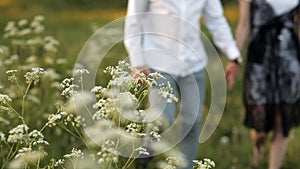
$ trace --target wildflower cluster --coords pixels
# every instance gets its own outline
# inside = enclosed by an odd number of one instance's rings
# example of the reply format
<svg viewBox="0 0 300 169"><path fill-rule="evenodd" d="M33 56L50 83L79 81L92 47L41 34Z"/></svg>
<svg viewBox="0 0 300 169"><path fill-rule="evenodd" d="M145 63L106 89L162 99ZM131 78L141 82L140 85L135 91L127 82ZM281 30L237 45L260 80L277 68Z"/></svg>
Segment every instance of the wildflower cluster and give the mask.
<svg viewBox="0 0 300 169"><path fill-rule="evenodd" d="M147 135L143 132L143 126L144 125L135 123L131 123L127 125L126 128L126 132L130 133L131 134L140 137L138 136L143 136Z"/></svg>
<svg viewBox="0 0 300 169"><path fill-rule="evenodd" d="M27 19L23 19L18 22L16 22L12 21L8 22L4 30L5 31L4 36L4 38L7 38L20 37L32 34L39 34L43 32L44 30L44 26L42 22L45 20L44 16L38 15L39 16L35 16L33 20L30 23Z"/></svg>
<svg viewBox="0 0 300 169"><path fill-rule="evenodd" d="M79 149L74 148L70 151L72 152L69 154L64 155L64 158L75 158L80 159L78 158L83 158L83 156L84 156L82 151Z"/></svg>
<svg viewBox="0 0 300 169"><path fill-rule="evenodd" d="M37 130L34 130L28 134L30 142L33 142L31 143L35 146L36 145L49 145L49 143L48 142L44 140L44 136L41 132Z"/></svg>
<svg viewBox="0 0 300 169"><path fill-rule="evenodd" d="M98 162L99 164L108 163L112 162L117 163L119 158L119 153L116 149L115 146L116 148L115 142L111 140L107 140L102 144L101 149L97 154L98 158L99 156Z"/></svg>
<svg viewBox="0 0 300 169"><path fill-rule="evenodd" d="M57 41L54 37L50 36L46 36L44 39L43 49L47 52L49 52L56 53L57 51L57 46L60 44L59 41Z"/></svg>
<svg viewBox="0 0 300 169"><path fill-rule="evenodd" d="M17 70L8 70L9 71L6 71L7 76L8 74L8 80L12 82L13 83L17 81L17 77L16 76Z"/></svg>
<svg viewBox="0 0 300 169"><path fill-rule="evenodd" d="M56 159L51 159L50 162L49 166L48 164L49 168L63 167L64 163L65 163L65 159L61 159L55 160Z"/></svg>
<svg viewBox="0 0 300 169"><path fill-rule="evenodd" d="M45 28L44 23L45 17L40 15L34 17L31 21L26 19L22 19L18 21L9 21L4 29L4 33L3 38L9 42L10 46L0 46L0 65L5 65L8 69L15 68L17 64L21 66L23 70L27 70L32 67L39 65L47 66L53 66L55 63L62 62L61 60L66 60L64 59L55 59L55 55L58 51L59 41L52 36L43 36ZM43 56L43 59L39 58Z"/></svg>
<svg viewBox="0 0 300 169"><path fill-rule="evenodd" d="M68 113L63 111L56 114L50 114L48 117L48 123L47 121L46 126L53 127L57 125L58 124L68 126L66 125L70 124L74 127L78 127L76 128L86 125L84 124L85 120L82 116L81 116L70 113Z"/></svg>
<svg viewBox="0 0 300 169"><path fill-rule="evenodd" d="M175 95L172 94L173 88L169 82L166 83L168 84L159 84L160 89L159 90L159 94L161 94L166 100L167 98L167 102L169 103L173 101L176 101L177 103L178 100Z"/></svg>
<svg viewBox="0 0 300 169"><path fill-rule="evenodd" d="M158 168L163 169L176 169L179 165L179 161L176 157L172 156L170 156L166 158L165 161L160 161L162 162L158 163Z"/></svg>
<svg viewBox="0 0 300 169"><path fill-rule="evenodd" d="M147 149L142 147L138 147L138 148L134 150L137 151L139 155L146 155L147 156L151 154L147 151Z"/></svg>
<svg viewBox="0 0 300 169"><path fill-rule="evenodd" d="M0 94L0 104L5 104L12 101L12 99L7 95Z"/></svg>
<svg viewBox="0 0 300 169"><path fill-rule="evenodd" d="M21 124L23 125L18 125L18 126L9 131L9 135L7 141L11 143L19 143L17 142L23 143L27 141L26 135L27 135L29 128L27 125Z"/></svg>
<svg viewBox="0 0 300 169"><path fill-rule="evenodd" d="M150 134L148 133L151 137L159 141L161 136L159 134L159 129L154 122L147 120L147 111L143 109L140 109L141 104L143 104L144 99L149 93L150 87L156 86L160 87L163 92L160 94L165 94L166 96L162 95L162 97L168 97L168 101L174 100L178 99L172 94L172 87L156 83L159 79L164 78L158 73L152 73L148 76L130 67L128 63L124 61L119 61L118 66L110 66L106 68L104 72L110 75L111 79L108 83L107 87L98 86L94 87L91 91L97 97L97 102L92 106L96 110L92 117L95 121L104 119L114 121L114 124L118 124L120 125L114 127L119 127L126 132L137 137L142 137L146 136L147 127L151 126L153 127L149 128ZM139 75L134 77L134 73L139 73ZM125 125L120 124L123 121Z"/></svg>
<svg viewBox="0 0 300 169"><path fill-rule="evenodd" d="M74 96L78 93L76 90L79 86L75 84L73 84L74 78L67 78L65 79L64 79L60 85L60 86L63 90L61 94L62 95L66 97L66 98L70 98Z"/></svg>
<svg viewBox="0 0 300 169"><path fill-rule="evenodd" d="M206 159L200 160L202 161L194 160L193 161L195 164L194 168L197 169L210 169L215 167L215 162L209 159L205 158Z"/></svg>
<svg viewBox="0 0 300 169"><path fill-rule="evenodd" d="M43 68L35 67L33 67L31 72L28 72L25 74L26 82L27 83L29 84L33 82L34 86L35 85L39 82L41 77L45 74L45 72Z"/></svg>
<svg viewBox="0 0 300 169"><path fill-rule="evenodd" d="M93 108L97 110L94 114L93 117L94 120L106 119L110 119L108 118L113 116L112 115L117 111L115 104L115 103L112 99L108 98L109 99L99 99L98 102L93 105Z"/></svg>

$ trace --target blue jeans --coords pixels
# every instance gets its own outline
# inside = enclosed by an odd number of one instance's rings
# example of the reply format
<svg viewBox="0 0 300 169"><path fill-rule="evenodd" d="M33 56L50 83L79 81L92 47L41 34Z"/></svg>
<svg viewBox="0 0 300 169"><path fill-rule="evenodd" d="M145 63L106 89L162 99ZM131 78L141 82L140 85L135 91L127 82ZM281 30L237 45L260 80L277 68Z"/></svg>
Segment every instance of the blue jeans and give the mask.
<svg viewBox="0 0 300 169"><path fill-rule="evenodd" d="M172 76L168 74L163 72L161 73L166 79L159 81L159 83L164 83L168 82L172 85L174 94L179 97L179 104L180 104L178 116L176 116L176 102L167 103L163 112L164 115L171 125L177 118L179 122L181 127L179 135L182 139L179 144L180 149L187 159L188 165L185 169L192 169L193 164L192 160L196 159L199 145L200 127L202 114L202 110L205 98L206 87L205 86L205 69L183 77L177 76Z"/></svg>

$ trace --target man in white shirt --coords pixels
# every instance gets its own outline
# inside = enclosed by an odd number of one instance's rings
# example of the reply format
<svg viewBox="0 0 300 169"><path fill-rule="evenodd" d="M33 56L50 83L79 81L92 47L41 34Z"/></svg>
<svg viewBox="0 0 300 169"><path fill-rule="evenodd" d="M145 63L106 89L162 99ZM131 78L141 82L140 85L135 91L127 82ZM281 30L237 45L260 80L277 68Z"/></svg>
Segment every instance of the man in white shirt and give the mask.
<svg viewBox="0 0 300 169"><path fill-rule="evenodd" d="M196 158L198 147L198 140L200 133L200 123L205 94L205 68L207 61L207 55L200 37L200 28L199 19L203 16L207 27L212 35L214 43L230 60L225 70L229 90L231 89L238 74L239 68L241 61L240 53L232 36L230 28L224 16L222 6L220 0L129 0L128 5L125 27L125 38L124 42L130 58L131 65L137 68L146 74L153 70L161 72L171 84L174 88L174 92L179 94L181 102L179 117L183 128L181 133L184 138L180 141L180 149L185 155L189 163L187 169L192 169L192 160ZM164 113L171 122L175 117L175 103L167 104Z"/></svg>

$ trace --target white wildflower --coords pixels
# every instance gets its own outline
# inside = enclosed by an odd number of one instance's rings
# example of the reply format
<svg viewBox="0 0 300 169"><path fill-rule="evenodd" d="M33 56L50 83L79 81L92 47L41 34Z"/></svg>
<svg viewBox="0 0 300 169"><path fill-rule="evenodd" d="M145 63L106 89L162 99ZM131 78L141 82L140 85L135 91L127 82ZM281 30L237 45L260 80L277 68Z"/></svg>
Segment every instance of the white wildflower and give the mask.
<svg viewBox="0 0 300 169"><path fill-rule="evenodd" d="M65 160L66 159L60 159L56 161L54 165L54 167L58 167L64 164Z"/></svg>
<svg viewBox="0 0 300 169"><path fill-rule="evenodd" d="M175 169L177 168L179 163L177 158L172 156L170 156L166 158L165 161L162 161L158 163L158 167L161 169Z"/></svg>
<svg viewBox="0 0 300 169"><path fill-rule="evenodd" d="M172 166L176 166L174 167L178 166L178 161L176 157L167 157L166 160L167 164Z"/></svg>
<svg viewBox="0 0 300 169"><path fill-rule="evenodd" d="M101 99L96 103L92 106L94 107L92 108L99 109L93 116L93 119L96 120L103 119L107 119L110 115L114 114L117 110L116 111L116 106L114 101L112 99L108 98L108 99L104 100L106 99Z"/></svg>
<svg viewBox="0 0 300 169"><path fill-rule="evenodd" d="M69 125L67 124L71 122L72 124L73 120L73 116L75 115L71 114L67 114L67 115L64 120L64 124L67 125Z"/></svg>
<svg viewBox="0 0 300 169"><path fill-rule="evenodd" d="M86 69L76 69L75 72L75 74L89 74L90 72Z"/></svg>
<svg viewBox="0 0 300 169"><path fill-rule="evenodd" d="M84 126L85 119L81 116L76 116L72 122L72 124L75 128L76 127Z"/></svg>
<svg viewBox="0 0 300 169"><path fill-rule="evenodd" d="M50 43L45 43L44 46L43 45L45 51L50 52L56 53L57 52L57 48L54 44Z"/></svg>
<svg viewBox="0 0 300 169"><path fill-rule="evenodd" d="M42 15L38 15L34 17L34 21L35 20L40 22L45 20L45 17Z"/></svg>
<svg viewBox="0 0 300 169"><path fill-rule="evenodd" d="M44 21L44 16L38 16L34 17L34 18L30 25L33 29L33 32L39 34L37 33L42 33L44 30L45 26L41 24L43 23L40 22Z"/></svg>
<svg viewBox="0 0 300 169"><path fill-rule="evenodd" d="M44 136L41 132L37 130L33 130L33 131L29 133L29 137L34 138L44 138Z"/></svg>
<svg viewBox="0 0 300 169"><path fill-rule="evenodd" d="M39 82L41 77L45 74L45 72L43 68L35 67L33 67L31 72L28 72L24 75L26 80L26 83L30 83L33 82L35 86L38 82Z"/></svg>
<svg viewBox="0 0 300 169"><path fill-rule="evenodd" d="M22 148L18 150L19 153L23 153L32 151L32 149L30 148ZM17 158L17 157L16 156L16 158Z"/></svg>
<svg viewBox="0 0 300 169"><path fill-rule="evenodd" d="M222 136L220 139L221 146L222 145L228 145L229 141L230 143L230 138L227 136Z"/></svg>
<svg viewBox="0 0 300 169"><path fill-rule="evenodd" d="M20 57L16 54L12 55L8 58L9 59L4 60L4 64L7 65L11 65L17 62L19 58Z"/></svg>
<svg viewBox="0 0 300 169"><path fill-rule="evenodd" d="M112 78L109 82L109 86L118 88L119 89L122 91L128 91L128 89L133 88L134 85L136 80L129 71L129 64L124 61L119 61L118 65L116 66L108 66L104 71L104 73L110 74L112 77Z"/></svg>
<svg viewBox="0 0 300 169"><path fill-rule="evenodd" d="M5 141L6 139L5 134L1 132L0 133L0 141Z"/></svg>
<svg viewBox="0 0 300 169"><path fill-rule="evenodd" d="M27 25L28 24L28 20L27 19L23 19L18 22L18 26L22 27Z"/></svg>
<svg viewBox="0 0 300 169"><path fill-rule="evenodd" d="M19 30L17 33L17 35L22 37L23 36L29 35L32 31L30 28L24 28L26 29Z"/></svg>
<svg viewBox="0 0 300 169"><path fill-rule="evenodd" d="M133 115L135 116L135 120L133 121L137 122L140 122L145 123L146 121L145 116L146 118L146 111L141 109L139 110L135 110Z"/></svg>
<svg viewBox="0 0 300 169"><path fill-rule="evenodd" d="M74 78L68 78L64 79L60 85L61 88L64 89L70 86L73 82Z"/></svg>
<svg viewBox="0 0 300 169"><path fill-rule="evenodd" d="M0 105L2 103L3 104L7 104L5 103L10 102L13 100L7 95L0 94Z"/></svg>
<svg viewBox="0 0 300 169"><path fill-rule="evenodd" d="M47 126L48 125L50 127L56 126L56 124L62 117L62 115L60 114L50 114L48 118Z"/></svg>
<svg viewBox="0 0 300 169"><path fill-rule="evenodd" d="M11 75L12 74L16 74L17 72L17 70L8 70L7 69L6 74Z"/></svg>
<svg viewBox="0 0 300 169"><path fill-rule="evenodd" d="M66 96L66 98L71 98L73 96L77 95L77 93L78 93L75 89L79 87L78 85L73 84L71 85L67 88L64 89L61 94L62 96Z"/></svg>
<svg viewBox="0 0 300 169"><path fill-rule="evenodd" d="M126 128L126 132L134 135L141 136L145 136L146 134L142 132L143 129L142 124L132 123L131 123L127 125Z"/></svg>
<svg viewBox="0 0 300 169"><path fill-rule="evenodd" d="M38 25L33 28L33 32L37 34L44 32L45 26L41 25Z"/></svg>
<svg viewBox="0 0 300 169"><path fill-rule="evenodd" d="M120 153L115 149L115 143L111 140L107 140L106 140L103 145L102 143L101 149L102 150L97 153L97 156L99 156L98 163L100 164L104 163L113 162L117 163L119 158Z"/></svg>
<svg viewBox="0 0 300 169"><path fill-rule="evenodd" d="M45 145L49 145L49 142L45 141L43 138L39 138L38 140L33 142L33 145L43 145L41 144Z"/></svg>
<svg viewBox="0 0 300 169"><path fill-rule="evenodd" d="M15 29L16 27L16 23L14 21L10 21L8 22L7 23L7 24L5 28L4 27L4 31L10 31Z"/></svg>
<svg viewBox="0 0 300 169"><path fill-rule="evenodd" d="M134 107L135 104L137 104L138 100L136 97L136 96L129 92L124 92L120 93L117 97L117 103L118 107L123 108L130 107L130 108Z"/></svg>
<svg viewBox="0 0 300 169"><path fill-rule="evenodd" d="M8 22L4 30L5 32L6 33L2 36L5 38L8 38L13 37L17 34L18 30L17 26L16 28L16 23L13 21L9 21L11 22Z"/></svg>
<svg viewBox="0 0 300 169"><path fill-rule="evenodd" d="M98 98L98 99L103 97L105 94L107 90L107 89L101 86L96 86L90 91L95 94L96 98Z"/></svg>
<svg viewBox="0 0 300 169"><path fill-rule="evenodd" d="M75 158L73 159L83 158L83 152L79 149L74 148L70 151L72 152L69 154L64 155L64 158Z"/></svg>
<svg viewBox="0 0 300 169"><path fill-rule="evenodd" d="M44 43L43 47L45 51L49 52L53 52L53 53L57 52L57 46L60 44L58 40L57 41L54 37L50 36L48 36L44 38Z"/></svg>
<svg viewBox="0 0 300 169"><path fill-rule="evenodd" d="M67 63L67 60L63 58L60 58L56 60L56 63L59 64L63 64Z"/></svg>
<svg viewBox="0 0 300 169"><path fill-rule="evenodd" d="M147 149L142 147L138 147L138 148L134 150L136 151L140 154L138 155L150 155L148 151L147 153Z"/></svg>
<svg viewBox="0 0 300 169"><path fill-rule="evenodd" d="M61 94L62 95L66 97L67 98L71 98L71 97L76 95L77 93L78 92L74 89L76 89L80 86L73 84L72 84L74 79L72 78L67 78L65 79L64 79L60 85L60 86L63 90Z"/></svg>
<svg viewBox="0 0 300 169"><path fill-rule="evenodd" d="M150 132L150 136L156 140L156 141L160 141L161 135L159 133L159 128L156 126L154 126Z"/></svg>
<svg viewBox="0 0 300 169"><path fill-rule="evenodd" d="M178 100L178 99L173 93L172 95L173 91L173 88L169 82L168 81L166 85L162 84L159 84L159 94L167 100L167 103L169 103L173 101L177 102Z"/></svg>
<svg viewBox="0 0 300 169"><path fill-rule="evenodd" d="M44 136L40 131L34 130L28 134L30 139L33 141L33 145L39 145L43 144L45 145L49 145L49 144L48 142L44 140Z"/></svg>
<svg viewBox="0 0 300 169"><path fill-rule="evenodd" d="M9 135L7 141L11 143L15 143L19 142L22 143L26 141L27 139L26 134L28 131L29 127L27 125L23 124L21 124L9 131Z"/></svg>
<svg viewBox="0 0 300 169"><path fill-rule="evenodd" d="M17 77L16 76L17 70L7 70L6 73L8 76L8 80L12 82L13 82L17 81Z"/></svg>
<svg viewBox="0 0 300 169"><path fill-rule="evenodd" d="M196 160L193 160L194 164L195 162L194 168L197 169L210 169L215 167L215 162L209 159L206 158L200 161Z"/></svg>

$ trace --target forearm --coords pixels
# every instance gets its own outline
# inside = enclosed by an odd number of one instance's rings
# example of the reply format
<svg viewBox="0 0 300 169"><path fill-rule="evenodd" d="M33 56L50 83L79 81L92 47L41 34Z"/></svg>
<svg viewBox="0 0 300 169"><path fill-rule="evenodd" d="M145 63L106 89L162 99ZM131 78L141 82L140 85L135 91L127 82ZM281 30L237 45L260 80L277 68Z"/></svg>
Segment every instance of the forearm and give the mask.
<svg viewBox="0 0 300 169"><path fill-rule="evenodd" d="M125 35L124 40L124 44L129 55L132 66L136 67L140 67L145 65L144 60L142 53L143 47L142 43L143 31L143 20L145 16L145 14L148 10L148 6L149 0L130 0L128 1L127 14L125 20L125 28L124 33Z"/></svg>
<svg viewBox="0 0 300 169"><path fill-rule="evenodd" d="M250 30L250 3L245 0L240 0L239 3L239 19L238 26L236 32L236 39L237 45L239 49L239 50L243 50L246 41L247 41Z"/></svg>
<svg viewBox="0 0 300 169"><path fill-rule="evenodd" d="M203 16L205 20L205 24L212 35L215 45L231 60L235 59L240 56L240 53L236 45L236 43L232 35L231 29L225 17L223 12L223 8L220 1L218 0L209 0L204 11Z"/></svg>
<svg viewBox="0 0 300 169"><path fill-rule="evenodd" d="M241 52L243 50L246 42L247 41L250 30L250 28L249 24L245 23L239 23L236 31L236 36L235 34L237 46Z"/></svg>

